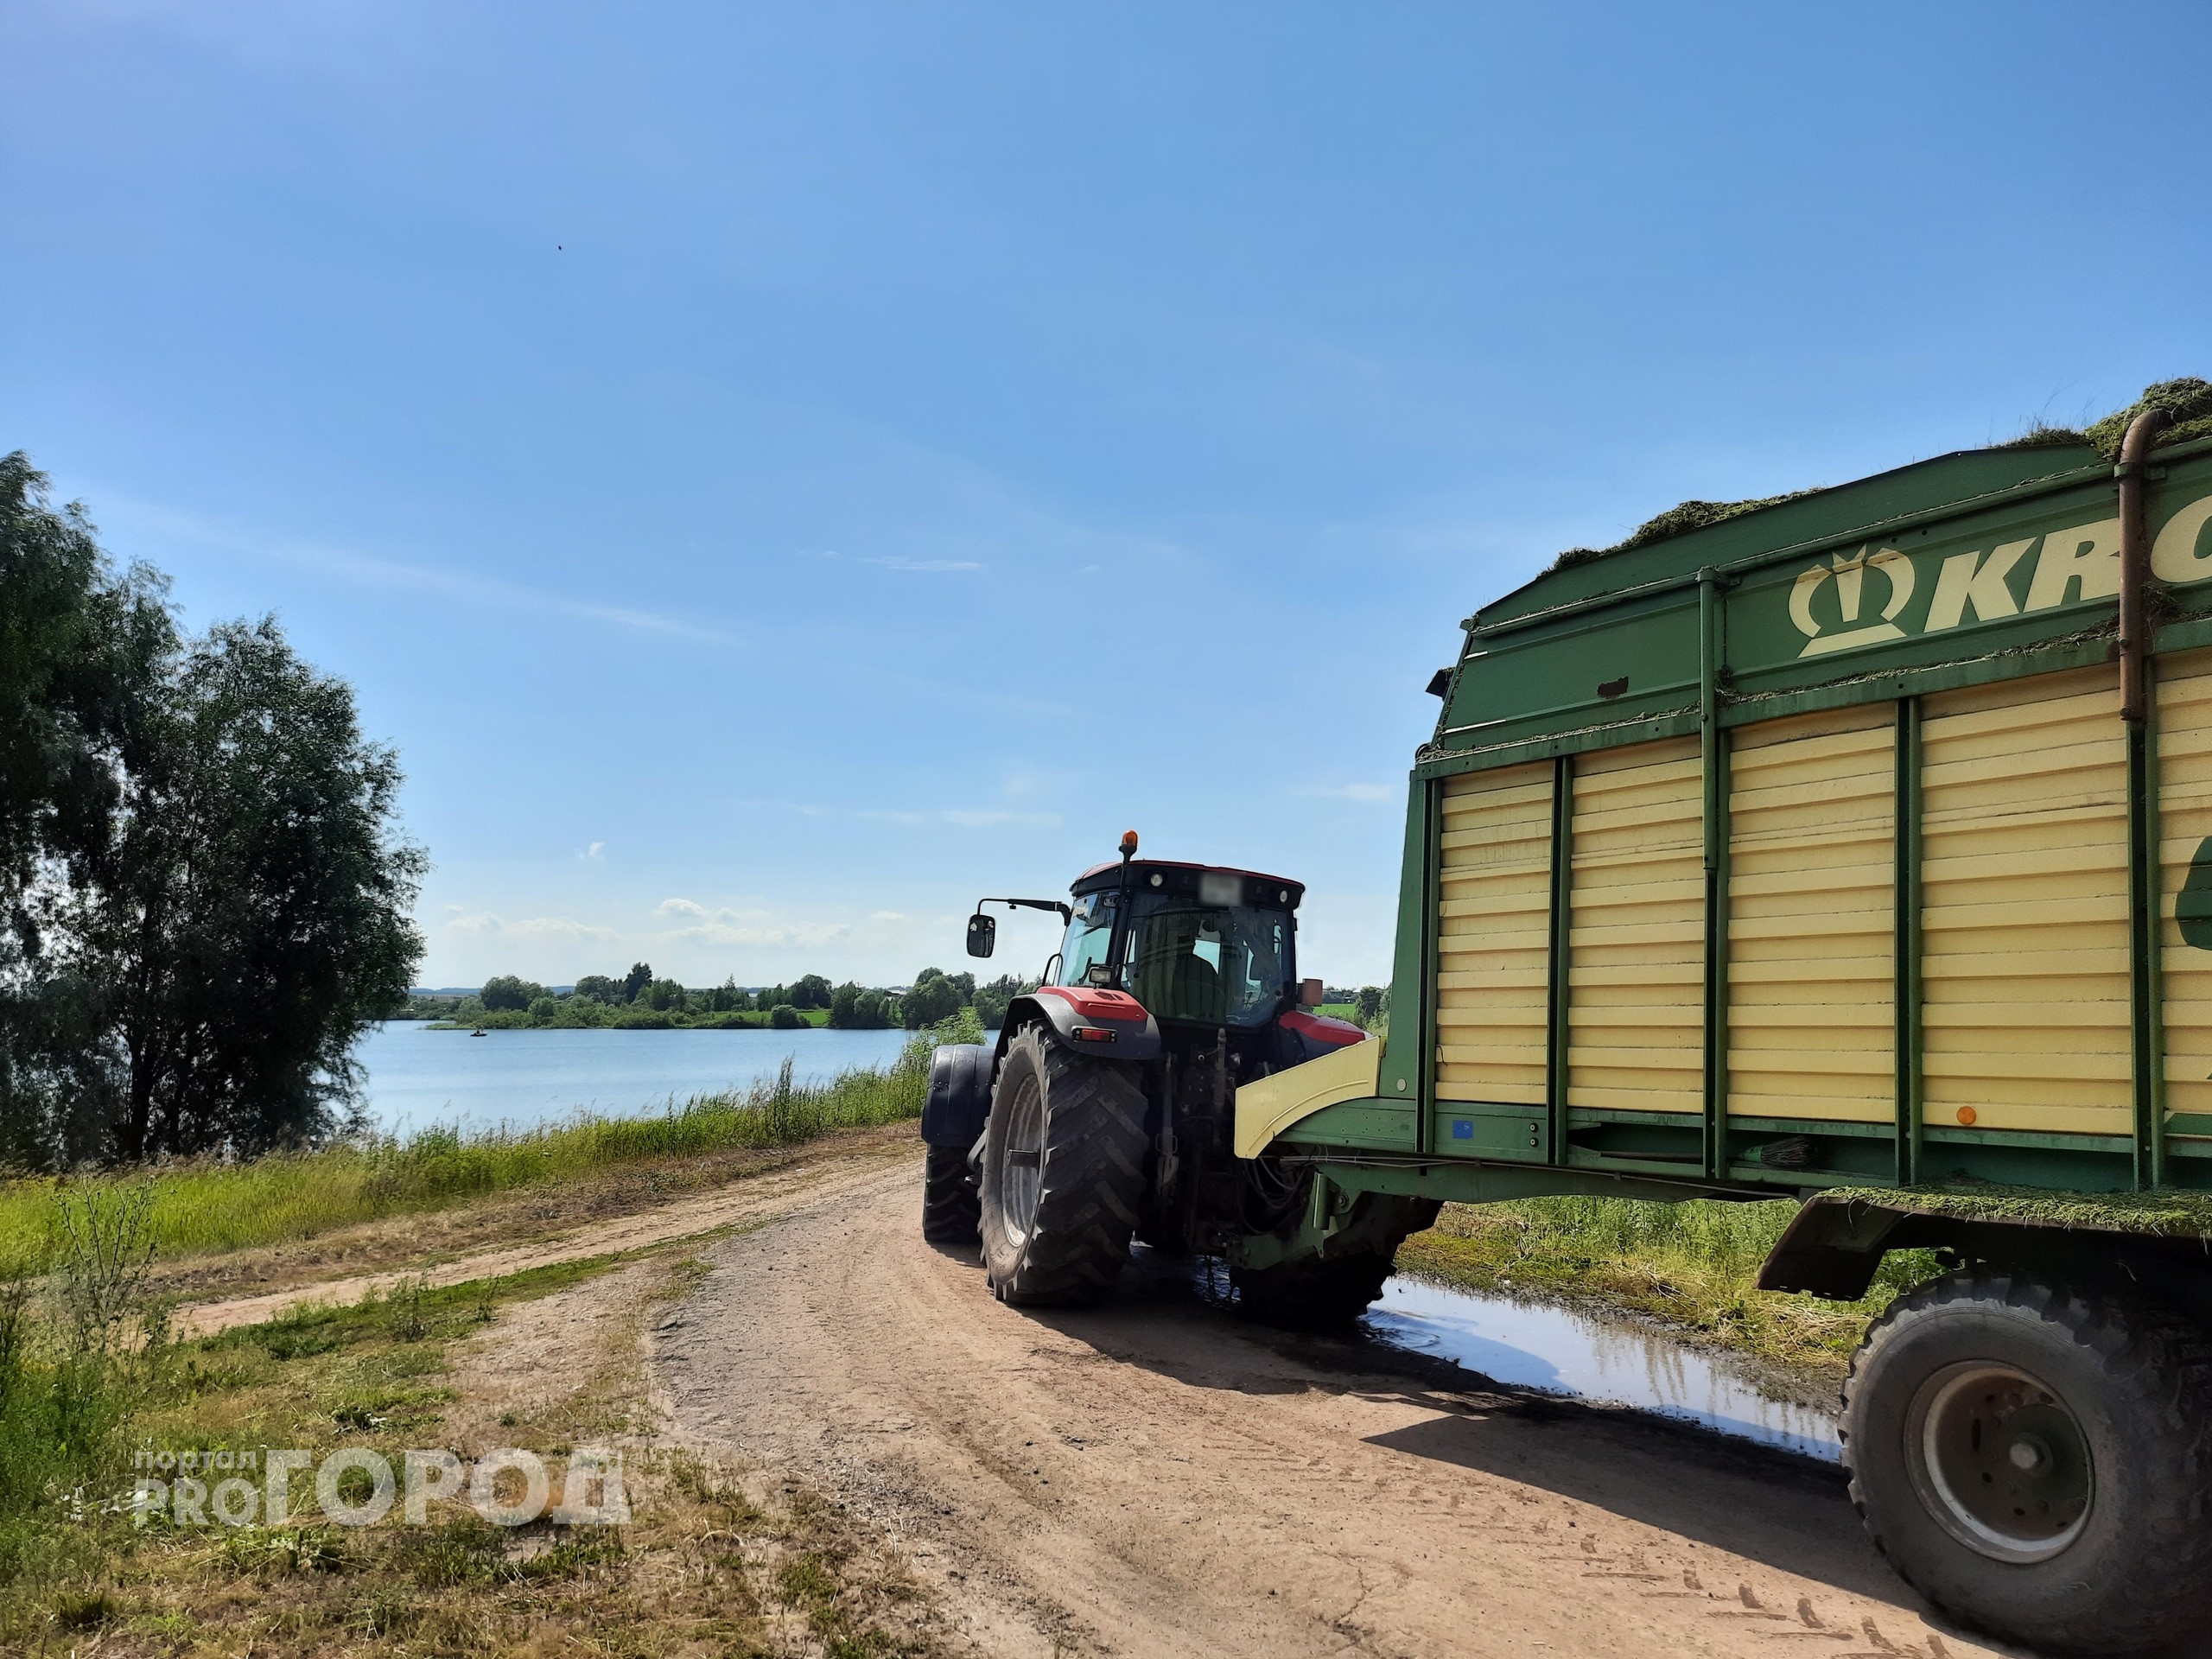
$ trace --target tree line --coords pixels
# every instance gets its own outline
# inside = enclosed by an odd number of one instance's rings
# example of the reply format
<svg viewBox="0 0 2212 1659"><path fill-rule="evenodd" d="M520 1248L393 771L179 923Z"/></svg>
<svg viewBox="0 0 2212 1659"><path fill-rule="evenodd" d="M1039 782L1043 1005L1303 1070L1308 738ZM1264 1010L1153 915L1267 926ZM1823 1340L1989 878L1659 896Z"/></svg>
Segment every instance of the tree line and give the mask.
<svg viewBox="0 0 2212 1659"><path fill-rule="evenodd" d="M409 1001L408 1015L482 1027L791 1028L821 1023L836 1029L922 1029L972 1008L986 1028L996 1029L1013 999L1035 984L1011 975L979 986L972 974L926 968L906 990L864 987L851 982L833 986L823 975L807 975L787 985L741 988L731 977L717 987L688 988L639 962L623 976L587 975L568 990L555 990L516 975L494 976L474 995L454 999L416 995Z"/></svg>
<svg viewBox="0 0 2212 1659"><path fill-rule="evenodd" d="M0 1164L40 1168L203 1154L246 1154L321 1140L356 1121L359 1071L350 1052L365 1026L401 1010L423 944L411 917L426 855L403 836L396 809L402 776L395 752L362 737L352 688L299 659L272 619L226 621L189 636L168 604L166 577L145 564L116 569L81 505L52 505L47 480L20 452L0 457Z"/></svg>

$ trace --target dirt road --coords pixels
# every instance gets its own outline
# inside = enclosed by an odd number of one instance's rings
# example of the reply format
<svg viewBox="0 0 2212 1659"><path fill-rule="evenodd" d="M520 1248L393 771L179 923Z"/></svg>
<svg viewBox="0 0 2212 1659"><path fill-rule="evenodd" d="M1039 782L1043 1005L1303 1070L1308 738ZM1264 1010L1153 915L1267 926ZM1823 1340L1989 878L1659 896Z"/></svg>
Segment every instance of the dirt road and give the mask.
<svg viewBox="0 0 2212 1659"><path fill-rule="evenodd" d="M715 1269L654 1337L657 1382L681 1434L796 1473L887 1530L957 1610L963 1639L978 1653L1156 1656L1917 1655L1931 1659L2003 1651L1935 1624L1871 1550L1834 1474L1690 1430L1467 1387L1468 1375L1363 1340L1293 1338L1257 1330L1211 1303L1183 1273L1134 1268L1122 1301L1098 1311L1042 1313L1001 1307L988 1296L974 1253L927 1247L918 1236L918 1168L885 1168L704 1253Z"/></svg>

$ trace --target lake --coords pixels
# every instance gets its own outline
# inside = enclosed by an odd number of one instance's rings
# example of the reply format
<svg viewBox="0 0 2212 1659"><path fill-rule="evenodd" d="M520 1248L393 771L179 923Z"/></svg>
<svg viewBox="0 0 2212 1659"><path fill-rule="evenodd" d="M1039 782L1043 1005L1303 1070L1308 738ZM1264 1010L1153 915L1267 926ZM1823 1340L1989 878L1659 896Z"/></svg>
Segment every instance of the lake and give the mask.
<svg viewBox="0 0 2212 1659"><path fill-rule="evenodd" d="M660 1110L669 1103L772 1078L788 1055L796 1082L826 1083L848 1068L889 1065L909 1035L903 1031L621 1030L603 1029L493 1031L477 1038L464 1031L433 1031L422 1022L394 1021L370 1029L354 1052L368 1073L364 1090L373 1122L381 1130L403 1133L437 1124L527 1127L563 1119L582 1109L604 1116L638 1116Z"/></svg>

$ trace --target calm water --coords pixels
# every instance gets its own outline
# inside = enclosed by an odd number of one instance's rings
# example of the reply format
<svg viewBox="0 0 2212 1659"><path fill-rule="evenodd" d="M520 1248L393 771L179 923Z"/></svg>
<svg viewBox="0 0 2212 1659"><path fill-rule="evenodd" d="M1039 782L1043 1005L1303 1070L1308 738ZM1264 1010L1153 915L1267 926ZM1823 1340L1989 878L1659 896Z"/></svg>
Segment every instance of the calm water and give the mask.
<svg viewBox="0 0 2212 1659"><path fill-rule="evenodd" d="M844 1069L890 1064L907 1039L901 1031L640 1031L592 1030L493 1031L477 1038L466 1032L436 1032L418 1022L394 1022L371 1029L355 1052L369 1073L365 1092L378 1127L396 1132L439 1124L529 1126L563 1118L582 1108L607 1116L634 1116L662 1109L670 1103L773 1077L787 1055L793 1059L795 1081L826 1083Z"/></svg>
<svg viewBox="0 0 2212 1659"><path fill-rule="evenodd" d="M1835 1421L1828 1413L1770 1399L1720 1358L1676 1343L1662 1332L1625 1323L1611 1322L1554 1306L1518 1303L1503 1297L1469 1293L1395 1276L1364 1322L1370 1333L1393 1344L1446 1357L1497 1382L1599 1403L1629 1407L1694 1422L1734 1436L1831 1462L1840 1454Z"/></svg>

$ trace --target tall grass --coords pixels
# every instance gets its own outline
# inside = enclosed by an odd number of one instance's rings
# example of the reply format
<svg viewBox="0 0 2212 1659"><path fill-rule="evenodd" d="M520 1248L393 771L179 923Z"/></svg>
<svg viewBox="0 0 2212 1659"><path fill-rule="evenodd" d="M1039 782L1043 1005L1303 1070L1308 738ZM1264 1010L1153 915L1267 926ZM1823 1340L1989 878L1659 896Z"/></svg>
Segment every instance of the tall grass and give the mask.
<svg viewBox="0 0 2212 1659"><path fill-rule="evenodd" d="M1885 1257L1866 1299L1847 1305L1756 1289L1759 1268L1800 1207L1792 1200L1745 1202L1694 1200L1673 1203L1563 1196L1481 1206L1448 1205L1432 1230L1408 1240L1398 1255L1401 1269L1468 1287L1574 1302L1654 1318L1718 1344L1827 1377L1840 1371L1870 1319L1904 1288L1937 1270L1928 1251L1892 1252Z"/></svg>
<svg viewBox="0 0 2212 1659"><path fill-rule="evenodd" d="M316 1152L274 1155L237 1164L196 1164L130 1177L148 1181L146 1235L167 1259L238 1249L314 1236L382 1216L423 1211L476 1198L645 1161L797 1145L838 1129L884 1124L918 1117L926 1091L929 1051L939 1041L976 1040L971 1013L964 1021L918 1034L889 1067L849 1070L825 1085L795 1084L789 1058L777 1077L744 1090L697 1096L652 1116L613 1118L582 1112L563 1122L522 1129L431 1128L406 1137L373 1136ZM51 1247L53 1180L20 1179L0 1185L0 1271L41 1260ZM88 1177L65 1183L64 1190L96 1193L118 1185L123 1177Z"/></svg>
<svg viewBox="0 0 2212 1659"><path fill-rule="evenodd" d="M131 1415L157 1377L167 1350L166 1323L145 1291L152 1251L152 1192L143 1185L102 1184L80 1190L45 1194L44 1259L0 1281L0 1584L54 1578L82 1567L89 1548L84 1535L51 1523L98 1511L123 1478L124 1441Z"/></svg>

